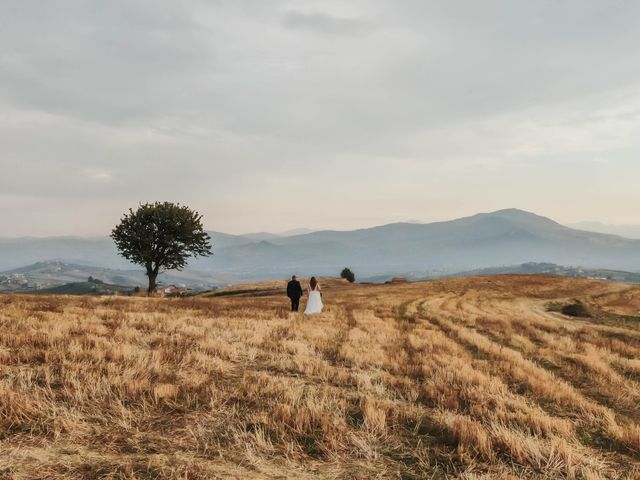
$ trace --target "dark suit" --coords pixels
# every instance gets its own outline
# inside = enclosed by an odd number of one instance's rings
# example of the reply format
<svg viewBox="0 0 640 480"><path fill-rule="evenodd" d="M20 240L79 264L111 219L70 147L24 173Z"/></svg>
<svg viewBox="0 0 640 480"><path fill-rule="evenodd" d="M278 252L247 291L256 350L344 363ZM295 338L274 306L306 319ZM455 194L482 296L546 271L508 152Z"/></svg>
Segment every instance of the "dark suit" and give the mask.
<svg viewBox="0 0 640 480"><path fill-rule="evenodd" d="M295 280L290 280L287 285L287 295L291 300L291 311L298 312L300 299L303 295L303 290L299 281Z"/></svg>

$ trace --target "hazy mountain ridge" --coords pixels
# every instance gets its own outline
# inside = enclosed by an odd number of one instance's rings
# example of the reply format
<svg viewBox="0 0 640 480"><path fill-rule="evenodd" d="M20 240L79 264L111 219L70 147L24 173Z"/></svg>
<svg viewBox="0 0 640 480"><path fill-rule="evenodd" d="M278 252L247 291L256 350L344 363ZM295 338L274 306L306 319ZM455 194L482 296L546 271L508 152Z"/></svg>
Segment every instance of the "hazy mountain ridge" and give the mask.
<svg viewBox="0 0 640 480"><path fill-rule="evenodd" d="M599 222L577 222L579 223L569 224L568 226L575 229L608 234L617 235L628 238L635 239L640 239L640 225L626 224L607 224Z"/></svg>
<svg viewBox="0 0 640 480"><path fill-rule="evenodd" d="M549 262L566 265L582 265L586 267L628 270L640 270L640 241L614 236L571 229L544 217L513 209L485 214L480 214L452 221L427 224L400 223L345 232L339 231L323 231L264 242L259 245L244 245L221 252L219 256L203 261L224 270L228 268L259 272L267 269L281 275L291 271L331 274L344 265L351 266L364 276L421 271L427 273L433 270L454 272L458 271L531 262Z"/></svg>
<svg viewBox="0 0 640 480"><path fill-rule="evenodd" d="M572 229L547 218L520 210L508 209L490 213L483 213L455 220L425 224L398 223L350 231L320 231L285 237L275 234L259 233L246 236L211 232L214 256L192 260L185 272L165 274L164 281L173 274L198 278L209 277L206 281L218 281L223 284L235 281L285 277L292 273L326 275L335 275L345 266L351 267L359 277L409 274L424 277L533 262L627 271L640 271L640 241L618 236ZM0 270L7 270L44 260L59 259L63 262L122 271L137 271L136 282L141 283L144 279L141 271L118 256L110 238L85 239L69 238L0 240Z"/></svg>

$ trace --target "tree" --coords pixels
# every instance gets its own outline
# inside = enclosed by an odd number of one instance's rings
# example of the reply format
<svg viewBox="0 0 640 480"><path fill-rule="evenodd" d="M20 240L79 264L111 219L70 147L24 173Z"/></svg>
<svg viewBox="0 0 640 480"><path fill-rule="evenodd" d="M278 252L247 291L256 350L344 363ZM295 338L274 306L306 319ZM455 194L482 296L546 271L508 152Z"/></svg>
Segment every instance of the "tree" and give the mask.
<svg viewBox="0 0 640 480"><path fill-rule="evenodd" d="M185 206L168 202L143 203L135 212L132 208L122 218L120 222L113 230L111 235L121 255L131 262L145 267L148 280L148 293L155 291L158 274L164 271L183 268L190 257L207 256L212 255L209 235L203 229L201 215Z"/></svg>
<svg viewBox="0 0 640 480"><path fill-rule="evenodd" d="M344 268L340 274L341 278L345 279L352 284L355 280L355 274L348 268Z"/></svg>

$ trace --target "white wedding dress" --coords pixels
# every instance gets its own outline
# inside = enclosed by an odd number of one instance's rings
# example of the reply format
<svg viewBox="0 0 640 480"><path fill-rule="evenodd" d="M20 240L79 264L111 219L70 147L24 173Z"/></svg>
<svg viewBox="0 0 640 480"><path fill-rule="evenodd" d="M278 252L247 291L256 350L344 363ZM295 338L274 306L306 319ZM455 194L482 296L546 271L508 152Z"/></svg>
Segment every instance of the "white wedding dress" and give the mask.
<svg viewBox="0 0 640 480"><path fill-rule="evenodd" d="M322 299L319 286L317 286L315 290L312 290L309 285L308 290L309 292L307 304L304 313L309 315L312 314L321 313L323 308Z"/></svg>

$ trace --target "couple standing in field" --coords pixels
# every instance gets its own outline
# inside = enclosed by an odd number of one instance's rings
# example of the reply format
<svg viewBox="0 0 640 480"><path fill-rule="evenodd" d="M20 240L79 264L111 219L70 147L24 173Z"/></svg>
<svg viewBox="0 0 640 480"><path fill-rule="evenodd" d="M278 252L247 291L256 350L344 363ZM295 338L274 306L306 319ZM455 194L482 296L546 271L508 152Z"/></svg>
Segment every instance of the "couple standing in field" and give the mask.
<svg viewBox="0 0 640 480"><path fill-rule="evenodd" d="M323 306L320 285L315 277L312 276L307 287L308 295L307 303L304 314L313 314L322 312ZM291 301L291 312L297 312L299 308L300 299L304 294L303 288L294 274L287 285L287 295Z"/></svg>

